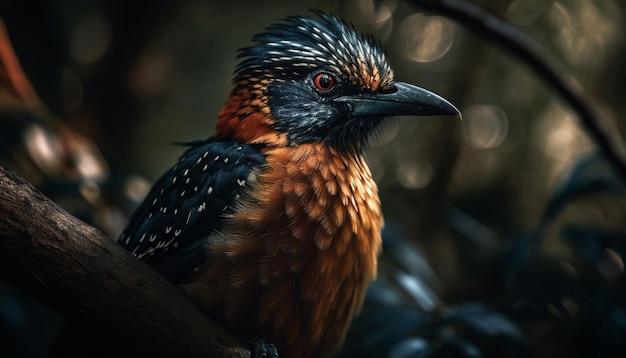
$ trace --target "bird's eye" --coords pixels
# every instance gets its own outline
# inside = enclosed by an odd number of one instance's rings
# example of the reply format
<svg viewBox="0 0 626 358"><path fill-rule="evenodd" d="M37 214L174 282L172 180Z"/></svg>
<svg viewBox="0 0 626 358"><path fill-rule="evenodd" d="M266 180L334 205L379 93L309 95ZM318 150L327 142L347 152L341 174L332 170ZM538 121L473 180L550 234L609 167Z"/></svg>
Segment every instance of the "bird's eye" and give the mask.
<svg viewBox="0 0 626 358"><path fill-rule="evenodd" d="M323 72L316 74L313 78L313 83L316 88L320 91L325 92L329 91L335 87L336 81L334 77L330 74L325 72Z"/></svg>

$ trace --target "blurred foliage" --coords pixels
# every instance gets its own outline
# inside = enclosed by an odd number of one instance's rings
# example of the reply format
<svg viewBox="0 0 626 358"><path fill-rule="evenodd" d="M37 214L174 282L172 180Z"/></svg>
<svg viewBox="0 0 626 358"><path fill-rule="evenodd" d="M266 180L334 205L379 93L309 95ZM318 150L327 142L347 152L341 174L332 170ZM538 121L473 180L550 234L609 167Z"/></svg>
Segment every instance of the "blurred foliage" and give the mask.
<svg viewBox="0 0 626 358"><path fill-rule="evenodd" d="M480 292L469 290L455 293L456 303L435 294L443 283L426 263L423 252L409 240L407 233L389 227L383 232L385 254L381 262L380 278L369 288L363 313L356 317L341 357L371 356L380 357L619 357L626 355L626 283L623 259L626 254L626 231L621 222L621 229L600 224L592 218L571 218L571 206L588 205L587 200L606 195L624 210L626 206L626 187L600 157L593 155L580 161L550 199L543 217L544 221L533 231L512 233L503 244L485 254L480 246L490 241L491 232L450 207L449 227L457 232L456 240L470 241L471 245L457 244L465 249L465 259L459 264L467 269L465 279L480 286ZM471 238L477 232L483 233L485 241ZM473 229L466 237L468 227Z"/></svg>
<svg viewBox="0 0 626 358"><path fill-rule="evenodd" d="M181 150L169 143L211 136L218 112L228 94L237 49L251 43L249 38L280 18L317 8L340 15L381 40L399 79L431 89L454 102L464 113L463 122L445 118L395 120L366 154L379 188L386 218L385 243L378 281L371 286L363 312L356 318L341 356L400 357L613 357L626 356L626 318L624 290L624 263L626 231L624 185L595 153L594 145L568 107L519 60L443 16L423 12L418 1L378 0L240 2L180 1L6 1L0 2L0 12L26 74L48 109L16 108L0 99L0 164L17 170L67 209L115 237L122 229L127 215L158 176L175 161ZM626 3L618 0L477 0L473 3L512 24L540 46L545 56L583 88L604 118L612 119L613 132L624 136L626 107L625 27ZM4 285L0 291L0 320L3 325L0 356L43 356L60 319ZM79 150L91 161L75 161L73 166L51 166L59 161L55 151L66 141L60 126L75 131Z"/></svg>

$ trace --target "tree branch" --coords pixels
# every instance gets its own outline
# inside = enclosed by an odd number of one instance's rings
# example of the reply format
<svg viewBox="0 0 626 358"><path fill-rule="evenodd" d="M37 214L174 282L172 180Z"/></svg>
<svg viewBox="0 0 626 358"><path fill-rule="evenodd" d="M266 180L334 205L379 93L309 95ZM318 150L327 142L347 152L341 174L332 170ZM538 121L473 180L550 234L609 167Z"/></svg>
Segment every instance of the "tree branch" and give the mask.
<svg viewBox="0 0 626 358"><path fill-rule="evenodd" d="M132 337L132 341L137 343L135 356L234 357L250 357L249 353L238 340L214 323L181 291L96 229L80 221L63 210L14 173L0 166L0 262L1 278L31 293L42 302L69 316L88 319L122 337Z"/></svg>
<svg viewBox="0 0 626 358"><path fill-rule="evenodd" d="M543 80L562 98L567 102L578 115L583 125L599 149L621 177L626 180L626 151L621 137L602 118L598 117L579 84L573 78L564 76L551 64L534 43L514 27L474 5L464 1L454 0L414 0L415 4L453 19L475 32L483 38L495 43L499 47L529 66L536 75Z"/></svg>

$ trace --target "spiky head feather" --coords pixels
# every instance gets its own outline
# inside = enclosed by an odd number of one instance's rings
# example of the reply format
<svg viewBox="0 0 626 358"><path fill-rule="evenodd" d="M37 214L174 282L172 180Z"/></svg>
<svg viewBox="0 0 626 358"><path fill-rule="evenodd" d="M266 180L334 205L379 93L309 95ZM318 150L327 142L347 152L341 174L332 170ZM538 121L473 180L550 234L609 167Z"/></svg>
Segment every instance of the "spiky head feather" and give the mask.
<svg viewBox="0 0 626 358"><path fill-rule="evenodd" d="M239 56L244 59L238 66L235 73L235 82L270 71L275 79L282 80L294 79L318 69L328 69L343 77L350 84L374 90L380 87L390 86L393 81L393 72L379 43L370 36L359 33L353 27L332 15L317 11L319 19L301 16L287 17L284 22L272 25L264 32L252 37L257 45L241 49Z"/></svg>

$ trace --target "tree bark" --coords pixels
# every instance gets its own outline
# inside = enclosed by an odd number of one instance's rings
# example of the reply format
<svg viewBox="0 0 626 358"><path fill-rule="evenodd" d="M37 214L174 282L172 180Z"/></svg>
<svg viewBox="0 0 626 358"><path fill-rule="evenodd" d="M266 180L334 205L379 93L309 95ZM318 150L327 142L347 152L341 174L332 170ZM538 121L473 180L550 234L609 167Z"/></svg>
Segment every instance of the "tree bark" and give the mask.
<svg viewBox="0 0 626 358"><path fill-rule="evenodd" d="M133 343L132 356L231 357L249 357L250 353L239 340L212 321L181 291L99 231L67 213L13 172L0 167L0 277L35 296L43 303L67 316L91 322L110 331L112 337L123 337Z"/></svg>

